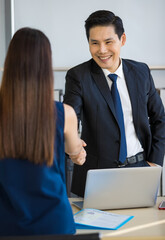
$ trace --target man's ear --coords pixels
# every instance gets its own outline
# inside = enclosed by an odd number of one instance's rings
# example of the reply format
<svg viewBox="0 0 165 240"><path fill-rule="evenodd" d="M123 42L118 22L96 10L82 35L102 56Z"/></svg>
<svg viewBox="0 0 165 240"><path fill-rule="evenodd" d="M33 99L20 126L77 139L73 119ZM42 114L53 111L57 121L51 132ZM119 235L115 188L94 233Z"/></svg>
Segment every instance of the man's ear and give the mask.
<svg viewBox="0 0 165 240"><path fill-rule="evenodd" d="M124 46L126 42L126 34L124 32L121 37L121 46Z"/></svg>

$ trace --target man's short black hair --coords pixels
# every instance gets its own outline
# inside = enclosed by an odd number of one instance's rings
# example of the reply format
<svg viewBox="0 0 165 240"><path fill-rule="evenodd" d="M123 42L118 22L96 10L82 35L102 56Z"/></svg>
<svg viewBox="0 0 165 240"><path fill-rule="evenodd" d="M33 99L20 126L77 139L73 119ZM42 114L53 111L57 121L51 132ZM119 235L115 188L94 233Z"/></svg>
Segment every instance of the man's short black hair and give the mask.
<svg viewBox="0 0 165 240"><path fill-rule="evenodd" d="M86 35L88 40L89 40L89 32L92 27L101 26L106 26L113 25L115 30L115 32L118 36L119 40L124 32L124 30L123 23L120 17L116 16L115 15L113 12L106 10L99 10L95 12L94 12L89 16L85 22Z"/></svg>

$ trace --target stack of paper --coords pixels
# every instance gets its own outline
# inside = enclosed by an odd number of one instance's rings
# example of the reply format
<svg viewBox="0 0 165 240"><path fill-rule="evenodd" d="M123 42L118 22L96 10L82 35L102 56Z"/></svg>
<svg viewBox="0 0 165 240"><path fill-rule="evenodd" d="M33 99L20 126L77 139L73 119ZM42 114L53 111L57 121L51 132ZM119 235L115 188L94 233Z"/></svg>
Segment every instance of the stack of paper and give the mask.
<svg viewBox="0 0 165 240"><path fill-rule="evenodd" d="M74 216L74 220L76 224L77 229L93 229L116 230L133 218L133 216L122 215L108 212L95 209L83 209L75 214Z"/></svg>

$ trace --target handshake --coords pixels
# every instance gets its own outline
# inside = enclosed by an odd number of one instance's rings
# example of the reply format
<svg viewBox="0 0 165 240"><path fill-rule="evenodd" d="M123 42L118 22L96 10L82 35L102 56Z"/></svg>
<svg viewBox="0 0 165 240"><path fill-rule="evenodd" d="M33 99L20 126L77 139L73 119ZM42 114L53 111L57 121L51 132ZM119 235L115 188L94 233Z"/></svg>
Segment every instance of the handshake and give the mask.
<svg viewBox="0 0 165 240"><path fill-rule="evenodd" d="M70 154L68 154L73 163L80 165L83 165L86 160L86 152L84 148L84 147L88 145L82 140L81 139L82 145L80 151L76 153Z"/></svg>

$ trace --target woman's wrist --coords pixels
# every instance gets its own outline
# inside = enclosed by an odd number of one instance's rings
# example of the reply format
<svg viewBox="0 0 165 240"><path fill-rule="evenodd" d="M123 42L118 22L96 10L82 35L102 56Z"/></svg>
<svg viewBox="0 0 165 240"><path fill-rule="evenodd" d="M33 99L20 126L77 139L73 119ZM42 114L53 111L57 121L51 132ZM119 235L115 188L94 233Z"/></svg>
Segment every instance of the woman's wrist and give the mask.
<svg viewBox="0 0 165 240"><path fill-rule="evenodd" d="M80 154L83 148L82 145L80 149L80 150L76 152L70 153L66 153L70 156L76 156Z"/></svg>

